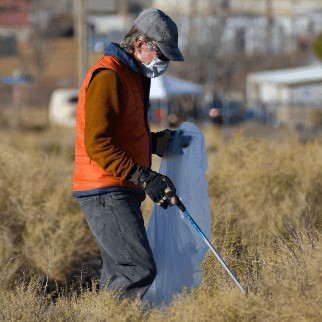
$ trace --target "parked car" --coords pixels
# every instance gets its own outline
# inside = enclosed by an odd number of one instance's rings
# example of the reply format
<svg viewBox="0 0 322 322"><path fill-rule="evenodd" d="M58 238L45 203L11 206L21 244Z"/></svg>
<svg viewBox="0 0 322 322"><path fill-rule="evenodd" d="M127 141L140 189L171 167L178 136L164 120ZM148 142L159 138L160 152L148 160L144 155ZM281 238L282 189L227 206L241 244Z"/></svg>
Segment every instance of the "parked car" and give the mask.
<svg viewBox="0 0 322 322"><path fill-rule="evenodd" d="M49 122L51 124L71 126L75 125L76 110L78 101L79 89L56 89L52 94L50 99L48 112Z"/></svg>
<svg viewBox="0 0 322 322"><path fill-rule="evenodd" d="M228 125L236 124L242 122L244 119L244 111L243 104L239 101L223 99L215 99L206 105L203 111L204 116L206 120L209 120L215 124Z"/></svg>

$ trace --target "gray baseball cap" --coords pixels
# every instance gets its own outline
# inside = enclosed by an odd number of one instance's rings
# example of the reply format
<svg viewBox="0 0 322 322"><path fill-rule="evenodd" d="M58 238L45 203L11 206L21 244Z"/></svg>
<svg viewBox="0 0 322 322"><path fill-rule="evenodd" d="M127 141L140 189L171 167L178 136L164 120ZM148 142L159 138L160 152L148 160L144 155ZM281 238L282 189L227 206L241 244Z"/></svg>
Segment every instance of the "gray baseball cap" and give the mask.
<svg viewBox="0 0 322 322"><path fill-rule="evenodd" d="M161 10L153 8L144 10L134 21L134 26L140 30L143 34L152 39L156 41L157 45L165 56L169 59L175 61L184 61L183 55L178 47L178 30L177 26L173 20Z"/></svg>

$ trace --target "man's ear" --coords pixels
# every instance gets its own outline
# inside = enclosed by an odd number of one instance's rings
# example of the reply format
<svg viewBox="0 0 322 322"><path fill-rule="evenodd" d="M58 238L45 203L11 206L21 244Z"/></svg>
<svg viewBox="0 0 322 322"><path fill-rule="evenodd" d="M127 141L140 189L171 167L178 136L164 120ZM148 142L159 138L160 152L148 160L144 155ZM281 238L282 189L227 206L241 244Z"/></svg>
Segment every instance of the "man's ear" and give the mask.
<svg viewBox="0 0 322 322"><path fill-rule="evenodd" d="M135 47L134 54L141 62L141 55L140 57L143 47L143 46L145 42L144 38L141 35L135 42Z"/></svg>
<svg viewBox="0 0 322 322"><path fill-rule="evenodd" d="M145 41L141 35L137 40L136 42L136 46L138 49L142 49L142 47L145 43Z"/></svg>

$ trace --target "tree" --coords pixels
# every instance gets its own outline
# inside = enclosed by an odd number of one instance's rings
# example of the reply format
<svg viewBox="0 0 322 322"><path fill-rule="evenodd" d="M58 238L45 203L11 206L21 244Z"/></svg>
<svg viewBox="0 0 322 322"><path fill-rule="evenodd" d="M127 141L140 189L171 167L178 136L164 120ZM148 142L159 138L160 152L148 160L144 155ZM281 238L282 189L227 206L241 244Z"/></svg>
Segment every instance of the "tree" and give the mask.
<svg viewBox="0 0 322 322"><path fill-rule="evenodd" d="M316 56L321 60L322 60L322 33L320 33L320 34L316 39L313 44L313 50Z"/></svg>
<svg viewBox="0 0 322 322"><path fill-rule="evenodd" d="M233 47L235 45L224 44L225 40L223 35L228 22L229 14L229 1L217 1L209 0L202 2L191 0L184 15L178 9L177 14L173 14L175 20L178 24L180 32L180 36L185 44L181 49L183 49L185 60L191 63L188 68L182 69L180 64L173 64L171 67L175 74L181 77L204 85L209 92L215 95L226 95L229 90L232 77L238 66L238 57L243 56L244 38L244 32L240 30L237 36L239 46L228 51L227 46Z"/></svg>

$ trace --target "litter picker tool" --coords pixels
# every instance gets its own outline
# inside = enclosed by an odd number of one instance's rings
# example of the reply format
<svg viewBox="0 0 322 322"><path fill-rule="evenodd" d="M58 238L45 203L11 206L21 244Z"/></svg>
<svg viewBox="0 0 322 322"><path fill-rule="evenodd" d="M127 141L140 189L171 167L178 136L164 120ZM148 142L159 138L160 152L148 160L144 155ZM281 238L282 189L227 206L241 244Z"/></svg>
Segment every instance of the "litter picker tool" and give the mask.
<svg viewBox="0 0 322 322"><path fill-rule="evenodd" d="M230 269L217 251L204 234L197 224L190 215L183 204L179 198L175 195L176 200L176 204L180 210L185 216L189 221L207 245L209 248L214 254L220 263L224 268L235 283L244 294L247 294L247 292L241 285L238 279Z"/></svg>

